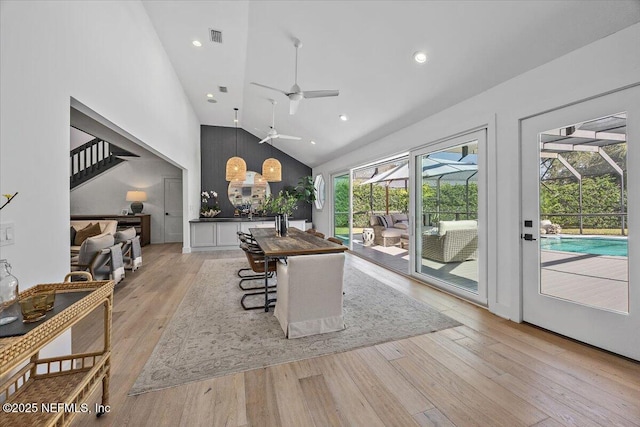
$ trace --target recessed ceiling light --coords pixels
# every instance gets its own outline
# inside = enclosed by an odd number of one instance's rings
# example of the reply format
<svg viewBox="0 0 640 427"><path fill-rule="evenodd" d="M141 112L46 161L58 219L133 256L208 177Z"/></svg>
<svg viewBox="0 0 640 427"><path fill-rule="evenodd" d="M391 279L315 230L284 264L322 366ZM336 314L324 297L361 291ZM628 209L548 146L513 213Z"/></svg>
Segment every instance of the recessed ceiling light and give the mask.
<svg viewBox="0 0 640 427"><path fill-rule="evenodd" d="M421 64L426 62L427 60L427 56L425 52L419 51L414 53L413 57L416 62Z"/></svg>
<svg viewBox="0 0 640 427"><path fill-rule="evenodd" d="M217 100L213 99L214 98L211 98L207 99L207 102L212 103L217 103Z"/></svg>
<svg viewBox="0 0 640 427"><path fill-rule="evenodd" d="M312 140L309 142L313 145L317 144L316 143L316 142Z"/></svg>
<svg viewBox="0 0 640 427"><path fill-rule="evenodd" d="M213 94L209 93L206 95L208 98L213 98Z"/></svg>
<svg viewBox="0 0 640 427"><path fill-rule="evenodd" d="M342 114L339 116L340 120L345 121L347 121L348 120L348 116L344 115L346 114Z"/></svg>
<svg viewBox="0 0 640 427"><path fill-rule="evenodd" d="M192 43L193 45L197 47L201 47L202 45L202 43L201 42L197 40L193 40Z"/></svg>

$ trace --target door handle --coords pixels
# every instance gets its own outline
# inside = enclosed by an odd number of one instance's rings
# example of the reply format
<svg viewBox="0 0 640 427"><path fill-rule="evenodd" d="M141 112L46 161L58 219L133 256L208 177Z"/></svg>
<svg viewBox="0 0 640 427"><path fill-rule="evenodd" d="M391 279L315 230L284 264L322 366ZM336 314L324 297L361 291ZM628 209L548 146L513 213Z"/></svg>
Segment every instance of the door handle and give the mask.
<svg viewBox="0 0 640 427"><path fill-rule="evenodd" d="M533 238L533 235L528 233L524 234L521 234L521 239L528 241L534 241L538 239Z"/></svg>

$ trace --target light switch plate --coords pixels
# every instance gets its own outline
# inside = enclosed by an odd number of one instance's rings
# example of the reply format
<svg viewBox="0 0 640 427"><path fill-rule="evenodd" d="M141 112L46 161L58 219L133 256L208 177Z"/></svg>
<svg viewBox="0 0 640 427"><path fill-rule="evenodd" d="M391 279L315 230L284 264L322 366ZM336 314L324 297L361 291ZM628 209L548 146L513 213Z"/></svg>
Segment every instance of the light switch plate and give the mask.
<svg viewBox="0 0 640 427"><path fill-rule="evenodd" d="M4 223L0 224L0 246L14 245L15 241L15 227L14 223L8 223Z"/></svg>

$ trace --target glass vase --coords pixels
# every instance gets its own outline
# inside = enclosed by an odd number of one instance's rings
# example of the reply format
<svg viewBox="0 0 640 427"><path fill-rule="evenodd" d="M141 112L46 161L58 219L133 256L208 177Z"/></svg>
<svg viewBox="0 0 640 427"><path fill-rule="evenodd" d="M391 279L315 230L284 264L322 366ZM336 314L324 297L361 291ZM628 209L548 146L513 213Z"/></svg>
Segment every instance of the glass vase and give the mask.
<svg viewBox="0 0 640 427"><path fill-rule="evenodd" d="M11 274L11 267L5 258L0 261L0 326L10 323L17 320L18 306L18 279Z"/></svg>

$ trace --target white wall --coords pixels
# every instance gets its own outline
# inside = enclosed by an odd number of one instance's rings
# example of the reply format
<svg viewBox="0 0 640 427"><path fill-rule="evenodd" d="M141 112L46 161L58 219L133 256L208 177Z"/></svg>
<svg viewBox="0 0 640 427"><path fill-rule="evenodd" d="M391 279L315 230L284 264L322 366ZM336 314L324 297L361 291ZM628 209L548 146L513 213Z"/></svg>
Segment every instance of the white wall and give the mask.
<svg viewBox="0 0 640 427"><path fill-rule="evenodd" d="M142 190L146 192L148 200L144 202L144 208L143 213L151 215L151 243L164 243L164 178L182 178L182 171L178 168L161 159L142 159L134 158L124 162L104 173L95 179L72 190L70 199L71 215L80 214L120 214L122 209L130 209L131 202L125 201L126 192L130 190Z"/></svg>
<svg viewBox="0 0 640 427"><path fill-rule="evenodd" d="M185 246L189 245L188 218L197 214L200 173L199 150L200 129L199 123L142 5L137 1L1 1L0 13L0 193L19 192L18 197L0 213L0 222L15 222L15 245L0 248L0 257L9 259L23 289L35 284L62 280L69 268L68 224L70 211L68 162L70 135L70 97L74 98L136 137L153 152L161 153L186 170L183 177Z"/></svg>
<svg viewBox="0 0 640 427"><path fill-rule="evenodd" d="M332 173L345 171L352 167L408 150L483 125L488 126L488 218L489 248L485 258L488 264L489 309L496 314L519 321L521 317L520 222L520 188L519 125L523 118L633 84L640 83L640 56L637 51L640 44L640 24L636 24L617 33L586 46L519 76L465 101L353 152L314 168L314 176L322 172L328 184ZM331 230L331 216L333 202L330 190L323 211L314 210L314 225L321 230Z"/></svg>

